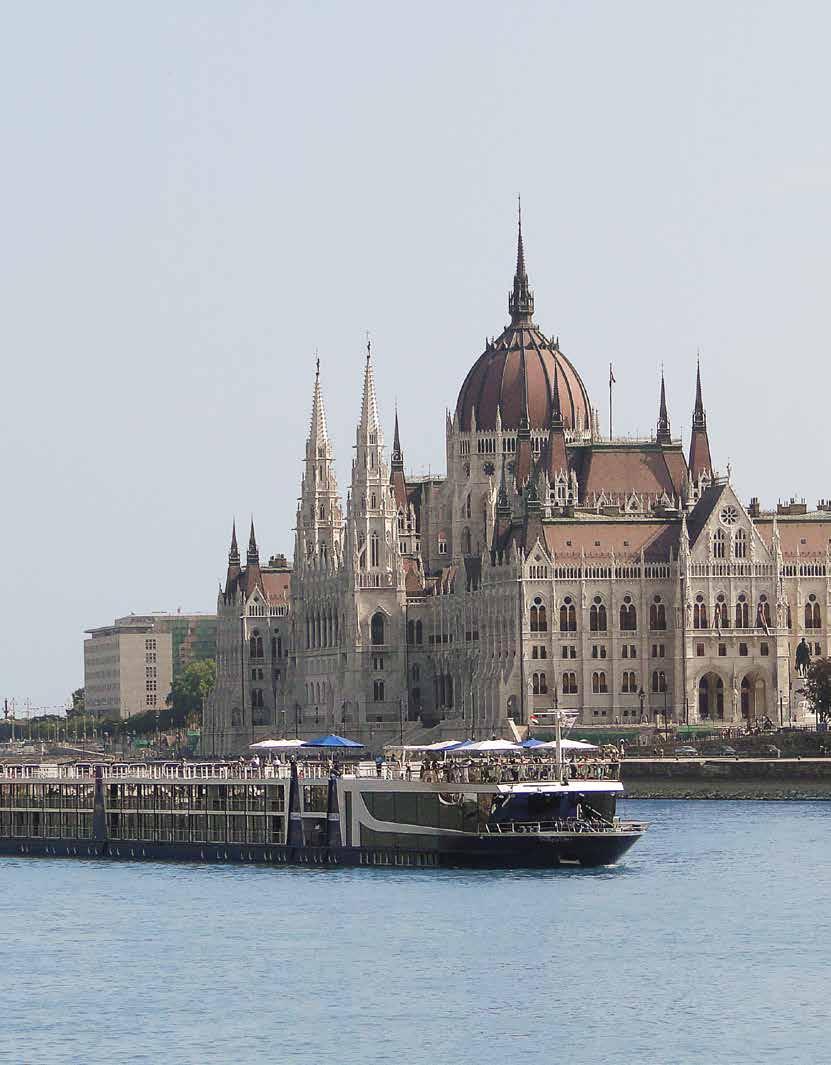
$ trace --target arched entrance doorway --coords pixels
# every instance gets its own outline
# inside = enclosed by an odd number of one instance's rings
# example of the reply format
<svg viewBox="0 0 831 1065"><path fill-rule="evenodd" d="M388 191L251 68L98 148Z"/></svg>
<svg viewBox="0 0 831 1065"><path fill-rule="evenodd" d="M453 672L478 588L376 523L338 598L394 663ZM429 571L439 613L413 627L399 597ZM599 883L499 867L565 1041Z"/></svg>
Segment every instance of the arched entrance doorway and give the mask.
<svg viewBox="0 0 831 1065"><path fill-rule="evenodd" d="M707 673L700 679L698 687L698 715L700 720L724 720L724 684L722 678L714 673Z"/></svg>
<svg viewBox="0 0 831 1065"><path fill-rule="evenodd" d="M742 679L740 692L741 704L741 714L743 719L749 722L763 718L766 714L767 707L766 700L766 686L764 678L760 676L754 676L749 674Z"/></svg>

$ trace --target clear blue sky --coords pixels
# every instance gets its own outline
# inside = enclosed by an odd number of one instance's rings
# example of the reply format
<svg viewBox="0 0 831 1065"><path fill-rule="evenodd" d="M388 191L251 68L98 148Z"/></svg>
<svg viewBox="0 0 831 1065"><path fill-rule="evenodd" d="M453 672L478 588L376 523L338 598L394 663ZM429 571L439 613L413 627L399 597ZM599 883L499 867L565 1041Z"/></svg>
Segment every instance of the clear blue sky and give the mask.
<svg viewBox="0 0 831 1065"><path fill-rule="evenodd" d="M213 610L234 514L243 526L253 510L262 551L289 553L317 347L320 352L329 423L345 490L360 393L365 329L373 333L379 394L390 437L396 396L408 468L443 470L445 413L486 337L502 329L513 266L516 193L523 196L527 255L541 328L562 338L606 424L608 362L615 362L617 431L647 433L655 423L659 365L664 362L673 431L689 426L698 346L715 462L731 464L742 497L831 497L828 433L829 126L831 10L821 3L606 3L276 4L199 2L171 4L19 4L6 7L0 55L0 141L3 153L0 354L3 364L0 695L54 705L82 682L82 630L133 610Z"/></svg>

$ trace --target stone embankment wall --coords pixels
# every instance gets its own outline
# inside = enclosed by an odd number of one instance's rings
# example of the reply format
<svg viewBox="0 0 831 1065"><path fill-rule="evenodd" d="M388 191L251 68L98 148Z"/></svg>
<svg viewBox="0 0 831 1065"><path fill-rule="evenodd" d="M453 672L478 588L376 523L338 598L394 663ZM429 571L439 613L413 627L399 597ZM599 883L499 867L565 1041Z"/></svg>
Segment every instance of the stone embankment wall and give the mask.
<svg viewBox="0 0 831 1065"><path fill-rule="evenodd" d="M635 799L698 799L831 800L831 758L773 759L728 758L656 759L627 758L623 762L622 775L627 797Z"/></svg>

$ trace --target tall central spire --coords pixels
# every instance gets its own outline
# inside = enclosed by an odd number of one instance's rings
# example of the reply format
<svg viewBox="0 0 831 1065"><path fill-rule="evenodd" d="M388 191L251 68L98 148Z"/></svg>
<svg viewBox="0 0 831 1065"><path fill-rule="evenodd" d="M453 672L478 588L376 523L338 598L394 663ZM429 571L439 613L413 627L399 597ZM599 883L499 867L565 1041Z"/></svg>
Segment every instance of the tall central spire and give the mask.
<svg viewBox="0 0 831 1065"><path fill-rule="evenodd" d="M518 197L518 232L516 270L514 277L513 288L509 296L509 311L512 325L530 324L533 316L534 308L534 296L530 288L526 269L522 231L521 206L521 199Z"/></svg>

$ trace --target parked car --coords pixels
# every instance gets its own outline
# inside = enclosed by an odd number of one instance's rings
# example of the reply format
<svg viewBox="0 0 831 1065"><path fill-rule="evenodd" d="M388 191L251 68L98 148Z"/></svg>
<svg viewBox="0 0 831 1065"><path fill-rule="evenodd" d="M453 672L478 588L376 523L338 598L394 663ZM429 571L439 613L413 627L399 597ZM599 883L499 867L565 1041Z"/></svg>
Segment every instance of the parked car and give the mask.
<svg viewBox="0 0 831 1065"><path fill-rule="evenodd" d="M674 749L675 756L686 757L697 757L699 753L693 746L682 746Z"/></svg>
<svg viewBox="0 0 831 1065"><path fill-rule="evenodd" d="M718 750L717 754L721 756L734 757L738 755L738 753L736 749L730 746L723 746Z"/></svg>
<svg viewBox="0 0 831 1065"><path fill-rule="evenodd" d="M765 755L778 758L781 757L781 750L777 746L770 744L762 746L761 753Z"/></svg>

